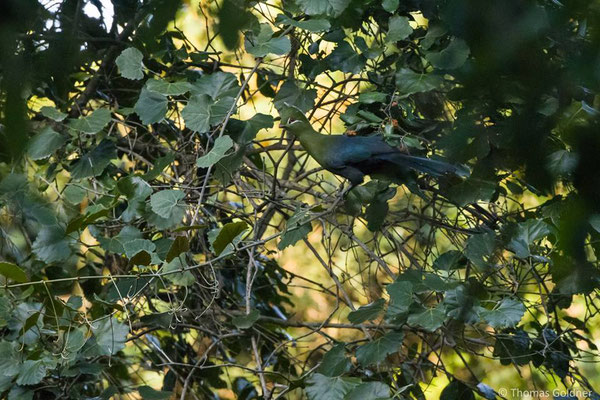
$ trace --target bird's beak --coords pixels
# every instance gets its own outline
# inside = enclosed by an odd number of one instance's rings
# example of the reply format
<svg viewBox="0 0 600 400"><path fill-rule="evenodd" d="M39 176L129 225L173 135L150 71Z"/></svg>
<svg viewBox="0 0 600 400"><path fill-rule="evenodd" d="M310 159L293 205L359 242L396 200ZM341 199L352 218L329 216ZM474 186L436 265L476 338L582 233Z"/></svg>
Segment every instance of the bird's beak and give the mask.
<svg viewBox="0 0 600 400"><path fill-rule="evenodd" d="M280 123L280 127L285 129L285 128L289 127L290 124L295 121L294 119L290 117L290 118L287 119L287 121Z"/></svg>

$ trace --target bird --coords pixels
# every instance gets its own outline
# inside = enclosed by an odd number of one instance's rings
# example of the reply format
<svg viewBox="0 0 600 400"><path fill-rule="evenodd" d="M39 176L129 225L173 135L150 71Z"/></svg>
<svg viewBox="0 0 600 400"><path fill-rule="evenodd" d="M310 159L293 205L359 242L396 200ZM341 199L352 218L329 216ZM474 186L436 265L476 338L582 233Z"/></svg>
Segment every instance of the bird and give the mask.
<svg viewBox="0 0 600 400"><path fill-rule="evenodd" d="M325 135L315 131L309 121L301 110L293 106L287 106L280 111L281 121L280 126L288 131L298 140L309 155L314 159L326 170L347 179L351 183L350 189L361 184L367 174L374 179L389 181L398 184L409 183L412 179L413 171L421 172L437 178L447 175L464 176L465 170L447 162L407 154L397 148L390 145L379 135L367 136Z"/></svg>

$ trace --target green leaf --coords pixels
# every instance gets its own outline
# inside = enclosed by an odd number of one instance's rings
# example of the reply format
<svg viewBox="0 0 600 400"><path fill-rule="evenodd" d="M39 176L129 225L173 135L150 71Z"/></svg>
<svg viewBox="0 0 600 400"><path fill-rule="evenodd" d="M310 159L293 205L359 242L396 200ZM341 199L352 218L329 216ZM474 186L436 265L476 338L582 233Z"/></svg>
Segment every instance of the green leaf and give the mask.
<svg viewBox="0 0 600 400"><path fill-rule="evenodd" d="M68 115L60 111L54 107L47 106L43 106L40 110L41 114L46 117L51 119L57 122L60 122L64 120L67 116Z"/></svg>
<svg viewBox="0 0 600 400"><path fill-rule="evenodd" d="M230 73L218 71L211 74L206 74L199 78L193 85L190 92L194 95L207 95L216 100L220 98L231 97L235 98L239 92L240 88L236 76Z"/></svg>
<svg viewBox="0 0 600 400"><path fill-rule="evenodd" d="M90 114L86 116L75 120L71 120L69 124L70 128L89 134L95 134L102 130L111 120L111 110L104 108L99 108L94 111Z"/></svg>
<svg viewBox="0 0 600 400"><path fill-rule="evenodd" d="M285 229L277 246L279 250L282 250L289 246L293 245L300 240L304 239L312 230L312 225L310 220L313 215L309 208L297 207L294 213L286 223Z"/></svg>
<svg viewBox="0 0 600 400"><path fill-rule="evenodd" d="M463 256L461 252L456 250L451 250L442 254L434 261L433 268L437 270L444 270L449 271L465 267L465 261Z"/></svg>
<svg viewBox="0 0 600 400"><path fill-rule="evenodd" d="M63 339L64 341L63 346L63 350L61 354L66 360L74 360L77 356L77 354L85 344L87 340L86 335L87 331L84 327L79 327L64 333Z"/></svg>
<svg viewBox="0 0 600 400"><path fill-rule="evenodd" d="M209 239L212 247L216 255L220 255L229 245L235 245L237 240L235 239L241 239L241 237L245 232L249 228L246 222L240 221L242 222L231 222L226 224L213 236L213 240Z"/></svg>
<svg viewBox="0 0 600 400"><path fill-rule="evenodd" d="M413 294L413 287L412 283L405 281L397 281L387 286L386 289L390 297L390 303L388 307L388 315L393 318L408 311L414 301Z"/></svg>
<svg viewBox="0 0 600 400"><path fill-rule="evenodd" d="M20 357L18 354L17 347L18 343L14 342L0 341L0 371L2 371L2 375L12 377L16 376L19 372L20 368Z"/></svg>
<svg viewBox="0 0 600 400"><path fill-rule="evenodd" d="M290 25L307 31L316 33L329 30L331 26L330 22L326 19L318 19L314 18L306 20L300 21L295 20L289 17L284 14L278 14L275 21L276 24L286 25Z"/></svg>
<svg viewBox="0 0 600 400"><path fill-rule="evenodd" d="M102 174L105 168L110 164L111 160L117 158L116 148L113 142L107 139L105 139L91 151L85 154L71 165L69 169L73 179L80 179L98 176Z"/></svg>
<svg viewBox="0 0 600 400"><path fill-rule="evenodd" d="M351 392L347 394L344 400L384 400L390 398L390 387L386 384L382 382L365 382L354 388Z"/></svg>
<svg viewBox="0 0 600 400"><path fill-rule="evenodd" d="M113 355L125 347L126 338L129 330L127 325L118 321L115 317L110 318L104 318L91 324L91 329L95 339L97 347L97 351L99 355Z"/></svg>
<svg viewBox="0 0 600 400"><path fill-rule="evenodd" d="M143 239L133 239L135 240L128 241L123 244L126 256L130 259L139 253L144 251L150 255L156 250L155 244L149 240Z"/></svg>
<svg viewBox="0 0 600 400"><path fill-rule="evenodd" d="M318 369L319 373L329 377L341 376L351 368L351 364L346 356L345 345L342 343L334 345L324 356Z"/></svg>
<svg viewBox="0 0 600 400"><path fill-rule="evenodd" d="M442 326L446 319L446 314L443 306L439 305L433 308L429 308L419 313L409 315L407 322L412 326L419 326L425 330L430 332L434 331Z"/></svg>
<svg viewBox="0 0 600 400"><path fill-rule="evenodd" d="M185 270L187 263L184 257L178 257L164 264L161 270L161 273L176 271L181 271L176 273L171 273L164 275L166 279L175 284L181 286L192 286L196 281L196 279L190 270Z"/></svg>
<svg viewBox="0 0 600 400"><path fill-rule="evenodd" d="M426 92L440 88L443 82L442 77L431 74L422 74L414 72L408 69L400 69L396 74L396 85L401 95L406 96L416 93Z"/></svg>
<svg viewBox="0 0 600 400"><path fill-rule="evenodd" d="M164 95L151 91L144 87L141 91L140 95L134 107L134 111L138 114L143 124L147 125L150 124L157 123L163 120L168 109L168 100Z"/></svg>
<svg viewBox="0 0 600 400"><path fill-rule="evenodd" d="M47 127L32 138L29 142L27 151L29 156L34 160L38 160L46 158L53 154L57 150L67 141L66 137L56 132L49 127Z"/></svg>
<svg viewBox="0 0 600 400"><path fill-rule="evenodd" d="M389 20L389 29L386 37L386 41L391 42L395 42L399 41L404 40L409 37L413 30L411 26L407 17L399 16L392 16Z"/></svg>
<svg viewBox="0 0 600 400"><path fill-rule="evenodd" d="M181 201L185 196L185 192L178 190L172 190L163 190L155 193L151 196L150 201L152 211L163 218L168 219L180 214L183 218L184 205Z"/></svg>
<svg viewBox="0 0 600 400"><path fill-rule="evenodd" d="M464 252L465 256L476 266L480 268L486 268L488 264L487 260L494 252L496 245L495 235L494 232L489 232L485 233L472 235L467 241Z"/></svg>
<svg viewBox="0 0 600 400"><path fill-rule="evenodd" d="M64 261L71 256L70 244L72 240L66 236L64 229L57 225L44 227L38 234L32 246L32 250L36 257L44 262L49 263Z"/></svg>
<svg viewBox="0 0 600 400"><path fill-rule="evenodd" d="M474 203L479 200L488 201L491 199L495 192L497 187L496 183L492 181L487 181L471 177L458 184L453 186L448 189L448 194L449 198L460 206L464 206L471 203Z"/></svg>
<svg viewBox="0 0 600 400"><path fill-rule="evenodd" d="M403 332L391 332L378 339L361 346L356 349L356 356L357 360L362 366L366 367L373 364L378 364L384 361L388 355L397 352L402 345L404 337Z"/></svg>
<svg viewBox="0 0 600 400"><path fill-rule="evenodd" d="M440 400L476 400L473 391L467 386L459 380L452 380L443 390L440 396Z"/></svg>
<svg viewBox="0 0 600 400"><path fill-rule="evenodd" d="M306 90L298 87L294 81L290 80L286 80L282 85L276 95L273 101L276 108L280 111L288 105L295 106L303 112L307 112L313 108L317 93L315 89Z"/></svg>
<svg viewBox="0 0 600 400"><path fill-rule="evenodd" d="M315 373L306 380L306 394L310 400L344 400L345 396L354 389L361 383L360 379L356 378L328 377L319 373Z"/></svg>
<svg viewBox="0 0 600 400"><path fill-rule="evenodd" d="M384 10L390 13L394 13L398 8L399 4L399 0L383 0L382 2L382 6Z"/></svg>
<svg viewBox="0 0 600 400"><path fill-rule="evenodd" d="M138 387L138 391L143 400L168 400L172 395L172 391L158 391L149 386L146 385Z"/></svg>
<svg viewBox="0 0 600 400"><path fill-rule="evenodd" d="M219 35L228 49L233 50L238 48L240 32L241 31L258 24L257 19L249 10L249 4L242 0L224 0L219 8L218 17L219 15L218 29Z"/></svg>
<svg viewBox="0 0 600 400"><path fill-rule="evenodd" d="M273 37L273 32L268 24L261 24L259 34L255 36L251 33L246 35L245 47L247 52L257 57L264 57L269 54L282 55L289 53L291 50L291 44L289 39L287 36Z"/></svg>
<svg viewBox="0 0 600 400"><path fill-rule="evenodd" d="M379 299L367 305L359 307L357 310L350 312L348 316L348 320L353 324L358 324L375 319L376 319L383 310L385 303L384 299Z"/></svg>
<svg viewBox="0 0 600 400"><path fill-rule="evenodd" d="M232 318L232 323L239 329L247 329L253 326L254 323L260 318L260 314L258 310L253 309L249 312L251 313L236 316Z"/></svg>
<svg viewBox="0 0 600 400"><path fill-rule="evenodd" d="M181 113L187 128L196 132L205 132L209 131L211 126L221 123L225 118L232 107L234 107L234 98L227 97L214 101L207 95L200 95L198 96L193 96Z"/></svg>
<svg viewBox="0 0 600 400"><path fill-rule="evenodd" d="M470 53L470 49L464 41L460 39L453 39L447 47L440 52L431 52L426 55L427 60L436 68L446 70L460 68L466 61Z"/></svg>
<svg viewBox="0 0 600 400"><path fill-rule="evenodd" d="M542 220L531 219L518 224L517 229L507 246L507 248L513 251L518 258L525 258L531 256L531 247L535 241L542 239L551 233L550 227Z"/></svg>
<svg viewBox="0 0 600 400"><path fill-rule="evenodd" d="M8 394L7 400L33 400L34 392L34 390L31 390L21 386L15 385L11 385L11 388L9 393Z"/></svg>
<svg viewBox="0 0 600 400"><path fill-rule="evenodd" d="M326 15L330 17L336 17L340 15L350 4L350 0L297 0L297 4L303 12L310 16L315 15Z"/></svg>
<svg viewBox="0 0 600 400"><path fill-rule="evenodd" d="M88 192L84 188L74 185L68 185L61 194L64 196L65 201L73 205L80 204L85 198Z"/></svg>
<svg viewBox="0 0 600 400"><path fill-rule="evenodd" d="M189 251L190 247L188 239L184 236L177 236L171 245L165 259L168 263L177 257L179 257L183 253Z"/></svg>
<svg viewBox="0 0 600 400"><path fill-rule="evenodd" d="M326 59L332 70L339 70L343 72L356 74L360 74L363 70L366 64L366 57L355 52L352 48L350 44L345 41L341 41Z"/></svg>
<svg viewBox="0 0 600 400"><path fill-rule="evenodd" d="M462 321L468 323L475 323L479 321L479 316L477 315L478 303L477 299L470 295L468 288L464 285L461 284L455 288L447 291L443 303L446 311L446 315L458 321Z"/></svg>
<svg viewBox="0 0 600 400"><path fill-rule="evenodd" d="M359 102L366 104L371 104L379 102L383 102L387 99L387 94L374 91L376 92L371 92L361 93L359 96Z"/></svg>
<svg viewBox="0 0 600 400"><path fill-rule="evenodd" d="M131 47L122 51L120 55L116 58L115 62L118 67L120 74L125 78L132 80L139 80L144 77L143 70L143 54L136 48Z"/></svg>
<svg viewBox="0 0 600 400"><path fill-rule="evenodd" d="M37 384L42 381L46 374L46 367L42 360L27 360L23 362L20 368L19 374L16 383L20 385L33 385Z"/></svg>
<svg viewBox="0 0 600 400"><path fill-rule="evenodd" d="M206 168L212 166L224 158L227 151L233 147L233 142L228 135L224 135L217 138L211 150L197 160L197 166L200 168Z"/></svg>
<svg viewBox="0 0 600 400"><path fill-rule="evenodd" d="M504 298L494 310L484 310L480 313L483 319L491 326L496 329L498 328L513 327L519 323L525 312L525 306L518 300L511 298Z"/></svg>
<svg viewBox="0 0 600 400"><path fill-rule="evenodd" d="M186 81L169 82L165 80L161 79L151 79L146 82L146 88L150 91L158 93L167 96L174 96L181 95L191 90L191 84Z"/></svg>
<svg viewBox="0 0 600 400"><path fill-rule="evenodd" d="M559 150L548 155L548 163L547 161L548 168L552 173L558 176L566 176L574 171L578 163L578 155L574 153L567 150Z"/></svg>
<svg viewBox="0 0 600 400"><path fill-rule="evenodd" d="M23 283L28 281L28 278L25 272L21 268L16 265L12 263L6 262L0 262L0 275L19 283Z"/></svg>

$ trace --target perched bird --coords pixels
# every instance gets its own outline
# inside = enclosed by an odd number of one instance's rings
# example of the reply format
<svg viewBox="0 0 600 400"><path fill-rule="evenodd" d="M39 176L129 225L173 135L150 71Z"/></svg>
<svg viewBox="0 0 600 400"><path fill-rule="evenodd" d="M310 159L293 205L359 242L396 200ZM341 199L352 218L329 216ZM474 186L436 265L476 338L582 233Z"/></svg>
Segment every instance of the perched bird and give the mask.
<svg viewBox="0 0 600 400"><path fill-rule="evenodd" d="M412 171L419 171L435 177L446 175L465 175L463 170L446 162L406 154L385 142L381 136L365 136L323 135L314 130L306 117L299 109L289 106L281 111L282 127L294 135L300 142L306 151L325 169L335 174L348 179L353 187L362 183L366 174L374 178L401 184L411 179Z"/></svg>

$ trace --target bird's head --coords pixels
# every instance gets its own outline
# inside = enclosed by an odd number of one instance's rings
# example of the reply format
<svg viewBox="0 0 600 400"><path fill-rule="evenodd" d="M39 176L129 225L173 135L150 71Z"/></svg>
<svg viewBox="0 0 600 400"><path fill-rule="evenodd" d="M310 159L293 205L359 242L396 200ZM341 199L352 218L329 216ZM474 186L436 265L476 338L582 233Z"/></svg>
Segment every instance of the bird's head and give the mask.
<svg viewBox="0 0 600 400"><path fill-rule="evenodd" d="M307 128L311 128L309 121L301 110L294 106L285 105L287 106L280 110L281 122L279 126L291 132L292 134L297 135Z"/></svg>

